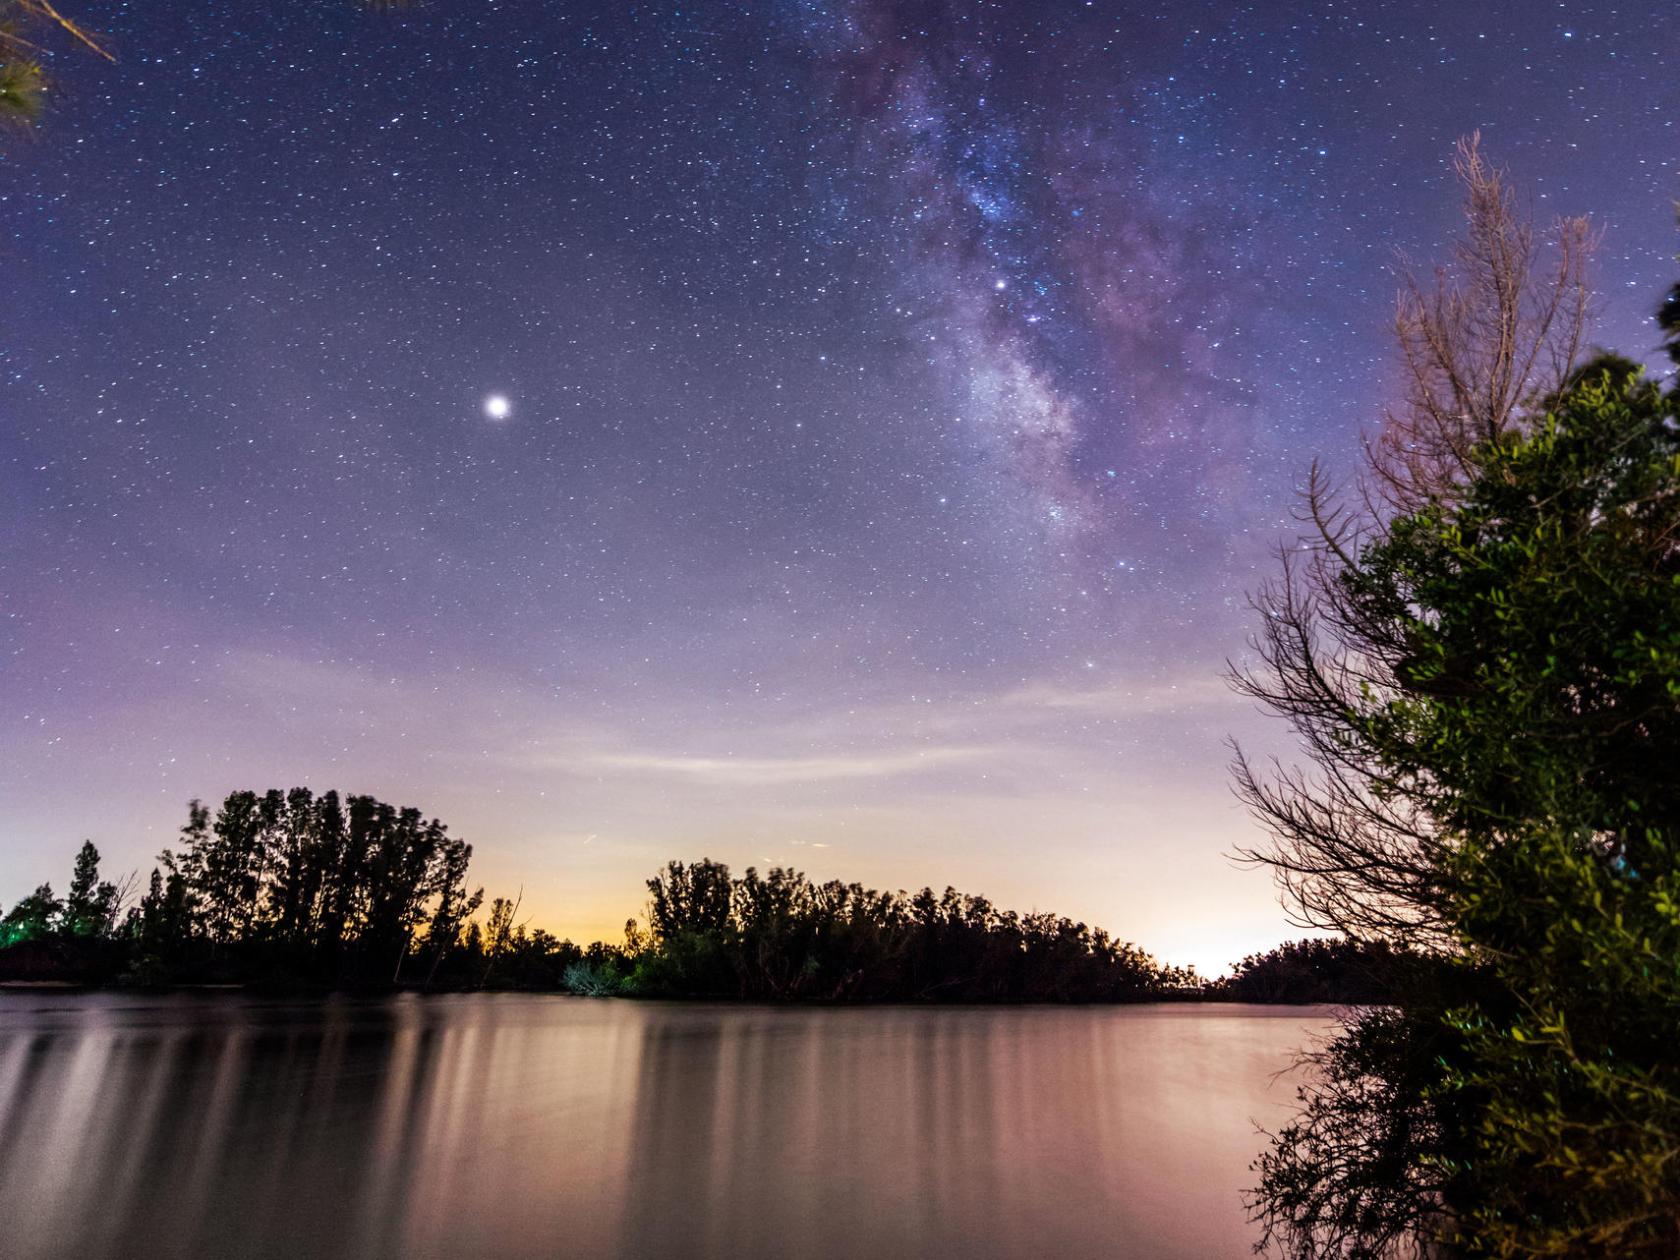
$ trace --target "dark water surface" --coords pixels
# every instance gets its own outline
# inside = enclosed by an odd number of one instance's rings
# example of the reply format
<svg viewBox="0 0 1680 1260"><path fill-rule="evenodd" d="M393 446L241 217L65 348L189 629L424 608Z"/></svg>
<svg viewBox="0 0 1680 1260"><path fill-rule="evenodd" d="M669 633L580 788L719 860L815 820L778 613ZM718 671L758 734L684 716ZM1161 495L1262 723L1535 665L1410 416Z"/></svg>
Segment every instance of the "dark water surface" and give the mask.
<svg viewBox="0 0 1680 1260"><path fill-rule="evenodd" d="M44 1257L1010 1257L1243 1257L1254 1238L1238 1200L1261 1136L1289 1112L1296 1076L1274 1076L1329 1018L1325 1010L1234 1007L782 1009L491 995L299 1004L223 996L0 994L0 1255L16 1260Z"/></svg>

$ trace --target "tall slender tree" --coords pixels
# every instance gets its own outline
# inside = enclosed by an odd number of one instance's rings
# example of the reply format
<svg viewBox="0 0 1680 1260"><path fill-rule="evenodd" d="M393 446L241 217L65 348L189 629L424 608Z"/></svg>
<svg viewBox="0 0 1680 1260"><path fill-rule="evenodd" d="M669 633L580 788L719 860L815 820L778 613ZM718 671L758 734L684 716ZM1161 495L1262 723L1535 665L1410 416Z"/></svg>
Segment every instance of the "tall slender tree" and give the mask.
<svg viewBox="0 0 1680 1260"><path fill-rule="evenodd" d="M91 841L85 841L78 853L70 885L62 906L59 922L63 932L76 937L105 936L112 931L121 908L118 888L115 884L100 879L98 850Z"/></svg>

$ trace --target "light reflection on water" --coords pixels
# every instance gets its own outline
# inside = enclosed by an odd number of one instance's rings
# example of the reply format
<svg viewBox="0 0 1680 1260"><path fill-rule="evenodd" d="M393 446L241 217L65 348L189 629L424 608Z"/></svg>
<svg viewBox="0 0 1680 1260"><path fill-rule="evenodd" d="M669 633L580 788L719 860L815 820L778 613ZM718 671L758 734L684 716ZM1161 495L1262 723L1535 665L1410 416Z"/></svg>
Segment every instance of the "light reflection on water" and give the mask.
<svg viewBox="0 0 1680 1260"><path fill-rule="evenodd" d="M0 1253L8 1257L815 1257L1241 1257L1254 1241L1238 1198L1267 1128L1288 1114L1297 1078L1275 1076L1328 1020L1327 1011L1232 1007L783 1009L491 995L289 1004L236 997L0 994Z"/></svg>

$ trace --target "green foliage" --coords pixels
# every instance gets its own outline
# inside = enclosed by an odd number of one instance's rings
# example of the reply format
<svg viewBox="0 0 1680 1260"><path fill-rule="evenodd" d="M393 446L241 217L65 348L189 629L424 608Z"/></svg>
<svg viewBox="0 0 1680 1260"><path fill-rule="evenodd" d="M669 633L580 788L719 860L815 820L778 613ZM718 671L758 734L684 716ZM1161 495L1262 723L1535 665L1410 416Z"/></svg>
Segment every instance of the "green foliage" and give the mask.
<svg viewBox="0 0 1680 1260"><path fill-rule="evenodd" d="M0 85L0 122L16 124L32 123L41 113L45 91L45 80L40 66L33 61L19 57L0 43Z"/></svg>
<svg viewBox="0 0 1680 1260"><path fill-rule="evenodd" d="M48 85L44 71L35 56L49 37L57 36L110 61L114 59L98 38L46 0L0 0L0 124L27 125L39 119Z"/></svg>
<svg viewBox="0 0 1680 1260"><path fill-rule="evenodd" d="M1680 778L1671 773L1680 740L1680 573L1675 550L1680 517L1680 437L1673 426L1674 404L1629 364L1609 359L1584 370L1527 435L1482 450L1480 474L1459 502L1402 518L1348 579L1374 609L1397 620L1413 654L1403 674L1410 691L1367 716L1373 738L1409 776L1428 777L1435 815L1451 832L1494 838L1544 819L1603 835L1637 864L1645 830L1680 827Z"/></svg>
<svg viewBox="0 0 1680 1260"><path fill-rule="evenodd" d="M1480 1100L1465 1177L1467 1211L1461 1232L1471 1251L1502 1256L1672 1256L1680 1245L1680 1059L1673 1040L1680 1023L1680 861L1674 847L1677 833L1651 830L1639 839L1645 865L1639 871L1605 852L1604 844L1556 827L1543 827L1516 845L1466 845L1459 856L1466 958L1484 967L1496 985L1497 1000L1455 1010L1448 1018L1465 1043L1442 1092L1449 1105L1464 1097Z"/></svg>
<svg viewBox="0 0 1680 1260"><path fill-rule="evenodd" d="M1338 578L1374 642L1402 645L1392 689L1369 688L1346 720L1387 786L1423 803L1442 843L1435 873L1456 979L1405 994L1393 1015L1362 1017L1317 1060L1324 1082L1263 1162L1258 1207L1292 1254L1389 1255L1437 1235L1465 1255L1650 1257L1680 1254L1680 979L1680 403L1623 360L1604 358L1583 369L1523 428L1475 450L1474 474L1455 492L1396 520ZM1391 1198L1376 1190L1387 1167Z"/></svg>
<svg viewBox="0 0 1680 1260"><path fill-rule="evenodd" d="M617 961L612 959L596 962L581 959L565 967L563 974L563 987L568 991L579 996L604 997L623 995L635 991L629 978L621 974Z"/></svg>
<svg viewBox="0 0 1680 1260"><path fill-rule="evenodd" d="M1672 1255L1680 1245L1680 1064L1671 1041L1680 1020L1680 865L1680 492L1680 437L1675 403L1629 363L1607 358L1584 369L1523 437L1488 448L1460 503L1404 520L1366 560L1366 573L1408 603L1418 696L1396 701L1381 716L1426 754L1443 824L1458 841L1448 868L1463 965L1480 975L1486 994L1446 1016L1463 1041L1439 1093L1443 1104L1472 1117L1470 1153L1453 1186L1461 1243L1471 1252L1501 1255Z"/></svg>
<svg viewBox="0 0 1680 1260"><path fill-rule="evenodd" d="M18 901L0 922L0 948L46 938L51 934L61 912L61 907L49 884L42 884L32 893Z"/></svg>
<svg viewBox="0 0 1680 1260"><path fill-rule="evenodd" d="M91 842L85 842L76 856L68 893L62 901L55 897L49 884L44 884L16 903L0 922L0 948L35 941L108 937L116 927L116 919L121 907L121 896L116 886L99 878L99 853Z"/></svg>

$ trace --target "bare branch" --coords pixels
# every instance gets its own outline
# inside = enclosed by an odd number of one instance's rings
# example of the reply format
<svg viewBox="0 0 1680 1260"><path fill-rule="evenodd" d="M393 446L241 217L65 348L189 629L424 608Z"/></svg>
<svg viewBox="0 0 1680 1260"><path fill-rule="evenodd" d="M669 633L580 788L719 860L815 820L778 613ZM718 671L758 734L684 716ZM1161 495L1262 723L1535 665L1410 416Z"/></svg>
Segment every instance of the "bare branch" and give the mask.
<svg viewBox="0 0 1680 1260"><path fill-rule="evenodd" d="M1505 173L1483 159L1479 133L1459 141L1453 165L1465 195L1466 236L1453 247L1453 266L1437 268L1427 282L1407 266L1393 324L1406 372L1407 392L1400 406L1389 413L1377 439L1367 444L1368 471L1388 507L1406 512L1427 501L1447 497L1473 472L1474 448L1522 424L1527 409L1562 383L1578 360L1591 316L1587 270L1598 240L1586 218L1562 218L1552 225L1549 264L1531 221L1520 213Z"/></svg>

